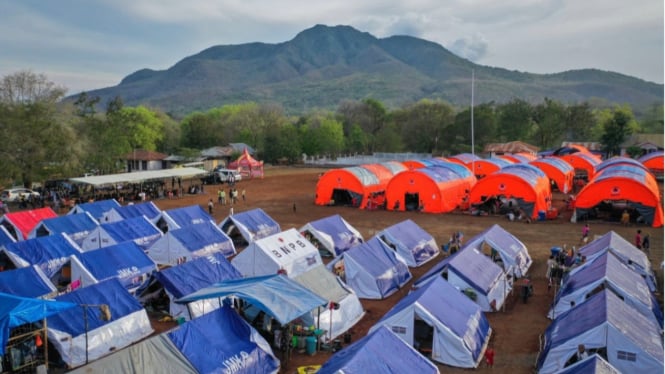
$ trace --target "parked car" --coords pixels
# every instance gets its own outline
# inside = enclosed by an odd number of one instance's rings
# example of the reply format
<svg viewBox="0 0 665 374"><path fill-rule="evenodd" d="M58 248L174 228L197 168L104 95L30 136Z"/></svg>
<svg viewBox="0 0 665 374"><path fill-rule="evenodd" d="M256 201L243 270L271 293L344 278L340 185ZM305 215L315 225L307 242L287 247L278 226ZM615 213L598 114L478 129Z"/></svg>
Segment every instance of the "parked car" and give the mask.
<svg viewBox="0 0 665 374"><path fill-rule="evenodd" d="M19 202L22 196L26 201L30 200L30 196L37 199L40 197L40 193L30 189L19 187L8 189L2 191L0 195L0 199L4 202Z"/></svg>
<svg viewBox="0 0 665 374"><path fill-rule="evenodd" d="M223 183L239 182L242 178L242 176L239 171L230 169L219 169L215 171L216 176L217 175L219 180Z"/></svg>

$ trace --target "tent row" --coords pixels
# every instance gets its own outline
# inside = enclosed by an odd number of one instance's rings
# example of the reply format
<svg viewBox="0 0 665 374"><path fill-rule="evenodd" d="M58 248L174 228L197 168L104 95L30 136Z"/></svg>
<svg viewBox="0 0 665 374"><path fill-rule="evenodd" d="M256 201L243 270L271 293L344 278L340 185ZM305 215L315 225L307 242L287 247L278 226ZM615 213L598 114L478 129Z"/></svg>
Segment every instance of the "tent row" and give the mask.
<svg viewBox="0 0 665 374"><path fill-rule="evenodd" d="M614 232L609 232L581 248L579 252L588 259L565 275L548 315L553 321L543 335L537 366L539 373L556 373L585 364L577 362L576 353L581 343L591 355L597 355L599 360L620 372L663 372L663 344L661 332L663 327L663 314L649 284L654 280L648 260L644 254Z"/></svg>

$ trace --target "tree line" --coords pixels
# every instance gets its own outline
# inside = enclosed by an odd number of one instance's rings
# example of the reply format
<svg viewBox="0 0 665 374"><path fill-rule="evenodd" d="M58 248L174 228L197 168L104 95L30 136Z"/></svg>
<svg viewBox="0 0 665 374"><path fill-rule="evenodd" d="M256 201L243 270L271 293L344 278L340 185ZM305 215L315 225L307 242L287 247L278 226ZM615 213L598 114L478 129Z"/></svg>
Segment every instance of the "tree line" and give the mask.
<svg viewBox="0 0 665 374"><path fill-rule="evenodd" d="M22 183L29 186L33 181L77 176L90 171L103 174L121 172L124 167L121 157L137 149L142 149L193 157L202 149L238 142L246 143L257 150L259 158L268 163L297 163L303 155L370 154L374 152L414 152L445 156L471 151L471 118L472 114L475 152L480 152L487 143L521 140L545 149L558 147L562 141L599 141L608 155L618 154L620 144L632 133L663 133L663 103L656 104L638 121L628 105L599 108L587 103L566 104L545 98L542 102L534 104L518 98L500 104L492 102L461 108L439 100L423 100L395 109L386 108L381 102L371 98L341 102L335 111L323 110L313 111L296 116L287 116L279 105L247 103L220 106L206 111L192 113L179 120L158 109L144 106L129 107L124 105L120 96L101 104L99 98L82 93L74 101L64 100L66 89L55 85L44 74L22 71L3 77L0 85L0 164L4 166L1 184Z"/></svg>

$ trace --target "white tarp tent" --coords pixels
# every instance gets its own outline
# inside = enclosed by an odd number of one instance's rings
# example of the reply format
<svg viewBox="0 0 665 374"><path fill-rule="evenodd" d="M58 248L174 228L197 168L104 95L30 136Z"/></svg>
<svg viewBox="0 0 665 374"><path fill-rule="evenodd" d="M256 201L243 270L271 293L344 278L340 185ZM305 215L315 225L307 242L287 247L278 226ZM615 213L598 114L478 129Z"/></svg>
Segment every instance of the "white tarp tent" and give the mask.
<svg viewBox="0 0 665 374"><path fill-rule="evenodd" d="M288 277L292 278L322 264L322 260L317 249L295 229L290 229L255 241L232 259L231 263L246 277L275 274L281 271L286 273Z"/></svg>

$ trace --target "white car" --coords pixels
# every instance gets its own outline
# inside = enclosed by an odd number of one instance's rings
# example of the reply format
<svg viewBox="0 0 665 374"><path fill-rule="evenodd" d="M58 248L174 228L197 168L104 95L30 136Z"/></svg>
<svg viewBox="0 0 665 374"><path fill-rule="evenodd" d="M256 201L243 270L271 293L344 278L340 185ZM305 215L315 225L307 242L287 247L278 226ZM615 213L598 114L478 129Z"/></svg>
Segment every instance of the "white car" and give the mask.
<svg viewBox="0 0 665 374"><path fill-rule="evenodd" d="M235 170L227 169L219 169L214 172L217 176L219 181L223 183L236 182L237 182L241 181L242 177L242 176L239 171Z"/></svg>
<svg viewBox="0 0 665 374"><path fill-rule="evenodd" d="M9 189L1 191L0 199L4 202L20 202L22 195L26 201L28 201L32 195L32 198L39 198L41 193L25 188L17 187Z"/></svg>

